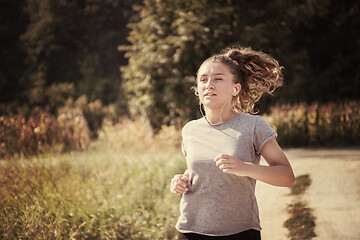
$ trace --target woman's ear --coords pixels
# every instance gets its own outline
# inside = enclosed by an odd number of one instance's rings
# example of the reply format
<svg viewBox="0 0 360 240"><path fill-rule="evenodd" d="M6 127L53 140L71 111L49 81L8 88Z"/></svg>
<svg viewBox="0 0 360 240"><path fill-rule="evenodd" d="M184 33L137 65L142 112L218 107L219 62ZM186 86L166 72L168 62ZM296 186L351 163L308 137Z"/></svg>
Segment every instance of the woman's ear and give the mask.
<svg viewBox="0 0 360 240"><path fill-rule="evenodd" d="M238 95L241 90L241 86L240 83L236 83L234 89L233 93L232 91L233 96L234 96Z"/></svg>
<svg viewBox="0 0 360 240"><path fill-rule="evenodd" d="M197 96L199 96L198 90L195 88L194 90L194 94Z"/></svg>
<svg viewBox="0 0 360 240"><path fill-rule="evenodd" d="M198 91L197 86L192 86L191 89L195 92L193 93L197 96L199 96L199 92Z"/></svg>

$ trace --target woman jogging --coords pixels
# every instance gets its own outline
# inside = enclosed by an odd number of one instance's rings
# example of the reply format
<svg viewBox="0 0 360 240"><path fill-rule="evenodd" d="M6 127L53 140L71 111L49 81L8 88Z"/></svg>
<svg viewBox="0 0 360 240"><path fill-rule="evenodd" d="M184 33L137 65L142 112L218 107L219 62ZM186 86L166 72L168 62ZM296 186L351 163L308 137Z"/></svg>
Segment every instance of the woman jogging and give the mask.
<svg viewBox="0 0 360 240"><path fill-rule="evenodd" d="M176 174L171 181L170 190L176 194L183 194L180 204L180 216L176 225L179 240L188 239L260 239L260 226L258 206L255 195L256 179L275 186L290 187L294 184L294 175L289 161L276 141L277 135L267 122L257 115L253 115L255 102L265 93L271 93L278 87L282 85L283 77L281 72L282 68L275 59L264 53L247 48L230 48L223 54L215 55L205 60L201 65L197 73L195 90L200 102L200 110L204 107L205 116L199 119L188 122L182 130L182 146L187 164L187 169L184 174ZM259 165L261 155L266 160L268 166Z"/></svg>

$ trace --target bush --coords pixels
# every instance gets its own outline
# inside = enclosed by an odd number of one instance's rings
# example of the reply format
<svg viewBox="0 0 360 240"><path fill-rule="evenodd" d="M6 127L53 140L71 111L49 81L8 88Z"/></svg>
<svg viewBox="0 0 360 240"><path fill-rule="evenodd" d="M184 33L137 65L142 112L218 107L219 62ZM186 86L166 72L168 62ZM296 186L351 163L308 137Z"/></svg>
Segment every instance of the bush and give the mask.
<svg viewBox="0 0 360 240"><path fill-rule="evenodd" d="M45 93L44 93L48 102L47 103L49 108L52 113L56 113L58 110L60 106L64 106L67 102L71 100L75 94L75 90L74 83L53 83L53 84L45 89Z"/></svg>
<svg viewBox="0 0 360 240"><path fill-rule="evenodd" d="M103 123L103 119L106 118L110 119L113 121L118 117L117 114L115 105L112 105L104 106L100 100L91 101L89 102L86 96L82 95L77 99L75 103L72 107L81 109L81 110L85 117L88 123L88 126L90 130L91 137L94 139L98 137L98 131L101 127Z"/></svg>
<svg viewBox="0 0 360 240"><path fill-rule="evenodd" d="M77 108L69 108L65 107L60 109L59 114L57 121L59 125L61 130L59 136L61 140L61 144L63 145L62 150L86 150L90 143L90 131L86 120L81 110Z"/></svg>

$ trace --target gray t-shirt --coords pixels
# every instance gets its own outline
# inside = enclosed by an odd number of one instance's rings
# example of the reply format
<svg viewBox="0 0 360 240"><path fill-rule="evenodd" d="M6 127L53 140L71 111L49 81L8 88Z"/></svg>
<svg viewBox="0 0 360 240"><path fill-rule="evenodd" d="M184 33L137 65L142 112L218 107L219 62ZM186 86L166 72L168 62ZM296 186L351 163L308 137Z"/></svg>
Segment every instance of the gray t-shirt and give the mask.
<svg viewBox="0 0 360 240"><path fill-rule="evenodd" d="M251 229L261 230L257 203L255 195L255 190L256 180L248 177L240 177L228 173L224 173L215 165L214 158L220 154L229 154L235 156L243 161L259 164L261 148L267 141L277 136L277 135L267 122L258 116L240 113L233 119L218 125L210 125L205 118L191 121L186 124L182 131L182 143L184 155L186 156L187 165L190 172L190 182L187 193L183 195L180 204L180 216L176 225L178 231L184 233L190 232L213 236L224 236L234 234Z"/></svg>

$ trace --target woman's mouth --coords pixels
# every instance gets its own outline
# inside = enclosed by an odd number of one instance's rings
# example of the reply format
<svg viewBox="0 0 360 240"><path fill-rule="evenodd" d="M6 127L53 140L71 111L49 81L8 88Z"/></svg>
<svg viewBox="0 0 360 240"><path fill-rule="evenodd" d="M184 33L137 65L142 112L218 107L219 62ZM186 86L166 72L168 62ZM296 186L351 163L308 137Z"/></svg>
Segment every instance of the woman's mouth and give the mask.
<svg viewBox="0 0 360 240"><path fill-rule="evenodd" d="M217 94L210 92L204 94L205 98L207 96L215 96Z"/></svg>

